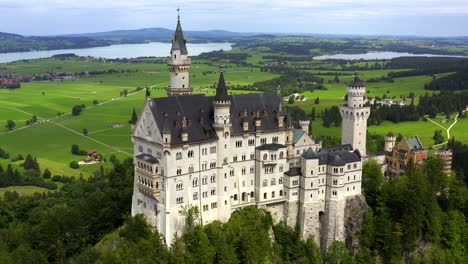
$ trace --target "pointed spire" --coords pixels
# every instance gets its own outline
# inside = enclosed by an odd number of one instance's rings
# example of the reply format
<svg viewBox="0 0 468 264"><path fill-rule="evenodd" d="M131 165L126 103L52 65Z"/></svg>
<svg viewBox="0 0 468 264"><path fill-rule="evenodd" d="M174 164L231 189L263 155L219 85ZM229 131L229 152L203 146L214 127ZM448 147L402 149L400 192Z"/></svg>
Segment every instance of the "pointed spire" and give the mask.
<svg viewBox="0 0 468 264"><path fill-rule="evenodd" d="M225 101L229 100L227 89L224 78L224 75L222 71L221 71L218 83L218 88L217 86L215 100L218 101Z"/></svg>
<svg viewBox="0 0 468 264"><path fill-rule="evenodd" d="M188 53L186 46L186 41L184 37L180 21L179 9L177 9L178 13L178 20L176 30L173 37L172 46L171 50L180 50L182 55L187 55Z"/></svg>
<svg viewBox="0 0 468 264"><path fill-rule="evenodd" d="M278 109L278 115L283 116L284 115L283 108L283 103L284 102L280 101Z"/></svg>
<svg viewBox="0 0 468 264"><path fill-rule="evenodd" d="M166 118L164 123L163 130L163 134L171 134L171 128L169 124L168 123L168 119Z"/></svg>
<svg viewBox="0 0 468 264"><path fill-rule="evenodd" d="M185 115L182 120L182 127L183 131L185 129L187 129L187 121Z"/></svg>

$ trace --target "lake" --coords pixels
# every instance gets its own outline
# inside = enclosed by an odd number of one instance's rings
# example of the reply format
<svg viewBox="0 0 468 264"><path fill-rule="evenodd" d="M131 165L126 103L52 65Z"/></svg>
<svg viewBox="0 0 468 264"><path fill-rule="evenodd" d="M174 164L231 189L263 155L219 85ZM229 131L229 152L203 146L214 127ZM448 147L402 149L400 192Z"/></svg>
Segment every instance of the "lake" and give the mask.
<svg viewBox="0 0 468 264"><path fill-rule="evenodd" d="M339 54L327 55L317 56L312 59L318 60L333 59L356 60L362 59L366 60L381 59L391 59L399 57L451 57L468 58L468 56L461 56L445 55L423 54L415 54L403 52L389 52L386 51L382 52L371 52L359 54Z"/></svg>
<svg viewBox="0 0 468 264"><path fill-rule="evenodd" d="M79 56L88 56L112 59L119 58L131 58L151 56L154 57L168 57L172 43L150 42L152 43L138 44L125 44L100 47L77 49L66 49L42 51L16 52L8 53L0 53L0 63L4 63L21 60L28 59L48 58L54 55L68 53L73 53ZM223 49L224 50L232 50L231 43L214 43L192 44L187 43L187 47L190 55L193 56L199 55L200 53Z"/></svg>

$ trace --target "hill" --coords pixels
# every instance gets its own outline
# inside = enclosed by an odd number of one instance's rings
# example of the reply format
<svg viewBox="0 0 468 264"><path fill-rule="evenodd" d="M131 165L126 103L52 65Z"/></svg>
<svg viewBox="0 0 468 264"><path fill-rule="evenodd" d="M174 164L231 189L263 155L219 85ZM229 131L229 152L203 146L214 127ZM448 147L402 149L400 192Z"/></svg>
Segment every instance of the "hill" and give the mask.
<svg viewBox="0 0 468 264"><path fill-rule="evenodd" d="M155 41L168 42L172 39L173 30L162 28L142 28L144 29L130 30L120 30L104 32L64 35L68 37L86 37L98 40L107 40L116 41L124 43L138 43L150 41ZM251 33L240 33L222 30L209 30L207 31L184 31L184 35L191 40L192 43L208 42L213 41L228 41L234 38L252 35Z"/></svg>
<svg viewBox="0 0 468 264"><path fill-rule="evenodd" d="M66 37L68 36L41 37L35 36L27 37L15 34L7 33L0 32L0 53L13 52L22 52L34 50L46 50L61 49L84 48L94 47L101 46L106 46L112 44L109 41L97 40L87 37Z"/></svg>

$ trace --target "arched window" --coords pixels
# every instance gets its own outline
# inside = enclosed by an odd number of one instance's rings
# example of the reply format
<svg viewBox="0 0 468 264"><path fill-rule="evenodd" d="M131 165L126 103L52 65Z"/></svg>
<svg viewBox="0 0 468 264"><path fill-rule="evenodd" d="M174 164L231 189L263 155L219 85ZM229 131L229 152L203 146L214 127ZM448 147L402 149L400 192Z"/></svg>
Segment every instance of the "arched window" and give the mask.
<svg viewBox="0 0 468 264"><path fill-rule="evenodd" d="M216 195L216 191L214 187L211 191L211 195Z"/></svg>
<svg viewBox="0 0 468 264"><path fill-rule="evenodd" d="M198 178L194 178L192 182L193 183L193 187L197 187L198 185Z"/></svg>
<svg viewBox="0 0 468 264"><path fill-rule="evenodd" d="M271 185L275 185L276 183L276 182L275 178L272 178L271 181Z"/></svg>
<svg viewBox="0 0 468 264"><path fill-rule="evenodd" d="M283 182L283 178L281 176L279 179L279 184L282 184Z"/></svg>
<svg viewBox="0 0 468 264"><path fill-rule="evenodd" d="M282 159L283 159L283 155L284 155L282 151L281 151L279 155L279 158Z"/></svg>
<svg viewBox="0 0 468 264"><path fill-rule="evenodd" d="M279 196L283 196L283 190L280 190L279 192Z"/></svg>
<svg viewBox="0 0 468 264"><path fill-rule="evenodd" d="M238 196L236 195L238 194L234 194L233 198L235 202L236 201L237 201Z"/></svg>
<svg viewBox="0 0 468 264"><path fill-rule="evenodd" d="M263 160L267 160L268 156L266 153L263 155Z"/></svg>
<svg viewBox="0 0 468 264"><path fill-rule="evenodd" d="M198 200L198 192L195 192L193 195L193 200Z"/></svg>
<svg viewBox="0 0 468 264"><path fill-rule="evenodd" d="M263 182L263 187L265 187L269 184L268 183L267 179L264 179Z"/></svg>
<svg viewBox="0 0 468 264"><path fill-rule="evenodd" d="M189 173L193 173L194 171L193 165L190 165L188 171L189 169Z"/></svg>
<svg viewBox="0 0 468 264"><path fill-rule="evenodd" d="M265 191L264 195L264 199L267 199L267 193Z"/></svg>

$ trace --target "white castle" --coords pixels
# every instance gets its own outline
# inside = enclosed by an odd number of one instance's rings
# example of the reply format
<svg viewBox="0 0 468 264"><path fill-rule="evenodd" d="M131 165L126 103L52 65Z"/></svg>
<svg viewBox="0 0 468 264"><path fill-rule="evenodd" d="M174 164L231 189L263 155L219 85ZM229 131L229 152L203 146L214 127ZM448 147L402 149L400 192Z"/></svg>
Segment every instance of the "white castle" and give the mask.
<svg viewBox="0 0 468 264"><path fill-rule="evenodd" d="M323 149L321 142L310 137L308 133L309 122L300 122L302 129L294 129L291 118L277 93L264 93L228 95L223 73L220 74L216 95L211 97L200 94L193 94L189 82L190 61L179 19L172 43L171 56L169 60L170 85L167 89L168 98L147 98L133 132L135 173L132 207L132 215L143 214L149 223L164 235L168 244L177 232L180 236L184 231L185 218L179 212L183 206L190 205L199 207L202 225L216 220L227 221L233 211L252 205L269 210L277 221L284 221L291 226L299 225L302 237L306 238L310 235L315 235L316 242L324 248L328 248L332 240L345 240L345 219L344 212L347 200L361 194L362 157L365 153L366 127L369 108L363 106L364 84L356 76L348 86L348 104L341 107L343 119L343 145Z"/></svg>

